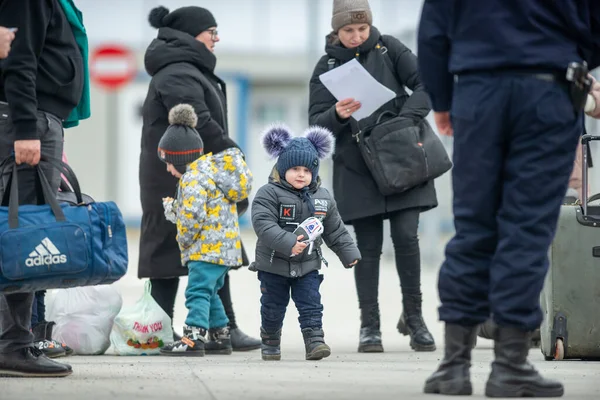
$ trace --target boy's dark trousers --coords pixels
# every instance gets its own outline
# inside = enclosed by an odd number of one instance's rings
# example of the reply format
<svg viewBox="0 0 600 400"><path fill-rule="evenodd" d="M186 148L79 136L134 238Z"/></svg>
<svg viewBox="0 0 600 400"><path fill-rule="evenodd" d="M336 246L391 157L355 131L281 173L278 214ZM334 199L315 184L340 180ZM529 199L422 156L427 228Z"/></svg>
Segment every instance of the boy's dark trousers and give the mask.
<svg viewBox="0 0 600 400"><path fill-rule="evenodd" d="M281 329L290 297L290 292L299 314L299 321L301 329L310 328L321 329L322 323L323 307L319 290L323 277L316 270L297 278L286 277L262 271L257 272L261 290L261 313L262 327L265 332L274 333Z"/></svg>

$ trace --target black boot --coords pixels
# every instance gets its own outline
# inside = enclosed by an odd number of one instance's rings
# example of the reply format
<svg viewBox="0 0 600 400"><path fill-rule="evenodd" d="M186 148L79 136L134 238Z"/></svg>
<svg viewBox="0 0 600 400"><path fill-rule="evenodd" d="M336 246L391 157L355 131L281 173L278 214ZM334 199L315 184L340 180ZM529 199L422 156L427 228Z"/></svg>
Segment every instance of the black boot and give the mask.
<svg viewBox="0 0 600 400"><path fill-rule="evenodd" d="M478 336L487 339L493 340L495 336L498 327L491 317L483 324L479 326ZM531 335L530 348L540 348L541 337L540 330L539 328L533 331Z"/></svg>
<svg viewBox="0 0 600 400"><path fill-rule="evenodd" d="M462 326L447 323L445 327L445 355L437 371L426 380L424 392L431 394L456 395L472 395L472 387L469 370L471 365L471 350L476 337L478 326Z"/></svg>
<svg viewBox="0 0 600 400"><path fill-rule="evenodd" d="M320 328L304 328L302 332L305 344L306 354L306 360L320 360L327 357L331 354L331 350L329 346L325 343L324 338L324 331Z"/></svg>
<svg viewBox="0 0 600 400"><path fill-rule="evenodd" d="M261 348L261 355L263 360L268 361L277 361L281 359L281 352L280 348L281 336L281 330L276 331L278 332L272 333L267 332L261 327L261 337L262 341Z"/></svg>
<svg viewBox="0 0 600 400"><path fill-rule="evenodd" d="M358 351L360 353L375 353L384 351L382 344L381 334L380 330L374 327L365 327L360 329L360 333Z"/></svg>
<svg viewBox="0 0 600 400"><path fill-rule="evenodd" d="M185 325L183 331L184 335L180 340L170 344L166 344L160 351L160 355L171 356L188 356L201 357L205 355L206 330L202 328L186 326Z"/></svg>
<svg viewBox="0 0 600 400"><path fill-rule="evenodd" d="M487 397L501 397L505 398L522 397L561 397L564 393L564 388L560 382L543 378L527 360L528 353L531 343L531 333L512 328L500 326L497 330L494 349L495 359L492 364L492 369L486 385L485 393Z"/></svg>
<svg viewBox="0 0 600 400"><path fill-rule="evenodd" d="M48 336L47 331L48 323L44 321L40 323L33 327L32 332L34 336L34 347L43 352L47 357L52 358L57 358L66 356L66 352L64 348L59 344L47 339Z"/></svg>
<svg viewBox="0 0 600 400"><path fill-rule="evenodd" d="M492 318L490 318L484 323L480 325L479 326L478 332L478 336L487 339L493 340L495 337L498 326L495 323Z"/></svg>
<svg viewBox="0 0 600 400"><path fill-rule="evenodd" d="M359 339L358 352L361 353L368 353L383 352L382 339L380 328L380 317L378 305L376 306L361 308L361 326Z"/></svg>
<svg viewBox="0 0 600 400"><path fill-rule="evenodd" d="M208 336L209 341L205 345L205 354L217 354L228 355L232 353L232 343L230 335L229 327L223 327L221 328L213 329L209 329Z"/></svg>
<svg viewBox="0 0 600 400"><path fill-rule="evenodd" d="M236 327L230 329L231 342L233 351L248 351L255 350L261 348L261 340L251 337L246 334L240 329Z"/></svg>
<svg viewBox="0 0 600 400"><path fill-rule="evenodd" d="M64 377L72 374L72 369L70 365L58 363L45 356L43 352L34 347L30 347L7 353L0 353L0 377Z"/></svg>
<svg viewBox="0 0 600 400"><path fill-rule="evenodd" d="M404 308L397 326L398 331L402 334L410 336L410 347L416 351L435 351L436 347L435 342L423 319L422 312L422 295L407 294L409 295L403 295L403 306Z"/></svg>

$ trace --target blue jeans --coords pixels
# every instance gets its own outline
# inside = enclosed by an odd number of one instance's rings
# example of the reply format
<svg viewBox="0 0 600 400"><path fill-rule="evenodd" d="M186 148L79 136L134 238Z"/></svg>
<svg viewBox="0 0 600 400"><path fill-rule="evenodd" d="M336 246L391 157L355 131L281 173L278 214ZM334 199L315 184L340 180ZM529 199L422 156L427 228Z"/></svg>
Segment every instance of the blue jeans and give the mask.
<svg viewBox="0 0 600 400"><path fill-rule="evenodd" d="M46 291L36 291L34 299L32 309L31 328L33 328L40 323L45 322L45 295Z"/></svg>
<svg viewBox="0 0 600 400"><path fill-rule="evenodd" d="M213 328L221 328L227 326L229 321L220 298L218 292L222 287L229 268L215 264L197 261L188 263L188 284L185 293L186 301L185 305L188 310L188 315L186 319L185 324L189 326L206 329Z"/></svg>
<svg viewBox="0 0 600 400"><path fill-rule="evenodd" d="M262 271L258 271L258 279L260 280L261 294L261 319L263 329L267 332L272 333L277 332L282 326L286 311L290 298L290 291L293 300L299 313L299 321L301 329L308 328L322 328L323 305L321 303L321 296L319 290L323 277L315 270L302 277L296 278L286 277Z"/></svg>

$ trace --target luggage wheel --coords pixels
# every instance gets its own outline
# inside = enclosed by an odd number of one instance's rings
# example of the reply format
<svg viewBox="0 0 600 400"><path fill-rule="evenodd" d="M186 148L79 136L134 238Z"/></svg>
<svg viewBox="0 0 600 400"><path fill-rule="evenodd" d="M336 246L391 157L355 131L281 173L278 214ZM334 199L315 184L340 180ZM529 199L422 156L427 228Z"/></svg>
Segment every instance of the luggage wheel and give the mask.
<svg viewBox="0 0 600 400"><path fill-rule="evenodd" d="M554 316L553 327L551 334L551 338L554 340L553 353L549 358L550 360L554 360L556 361L565 359L565 355L566 347L568 347L568 340L567 319L565 313L559 312Z"/></svg>
<svg viewBox="0 0 600 400"><path fill-rule="evenodd" d="M554 360L563 360L564 358L564 343L562 338L557 338L555 343Z"/></svg>

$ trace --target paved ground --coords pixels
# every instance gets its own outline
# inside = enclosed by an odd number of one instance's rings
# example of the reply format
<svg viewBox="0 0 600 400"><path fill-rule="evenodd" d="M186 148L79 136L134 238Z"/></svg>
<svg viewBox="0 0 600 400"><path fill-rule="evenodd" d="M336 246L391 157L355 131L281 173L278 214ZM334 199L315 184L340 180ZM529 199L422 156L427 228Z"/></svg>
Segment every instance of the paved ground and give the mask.
<svg viewBox="0 0 600 400"><path fill-rule="evenodd" d="M330 358L317 362L304 361L303 344L297 323L297 313L291 305L286 320L282 347L283 361L269 363L263 362L258 351L190 360L159 357L120 357L109 354L95 357L74 356L64 360L72 364L75 372L66 379L0 379L0 400L38 400L42 399L85 400L107 399L116 400L217 399L221 400L288 399L412 399L430 397L422 394L423 381L436 367L442 355L442 325L437 322L437 303L435 267L424 272L423 283L425 318L440 347L435 353L416 353L410 350L407 338L401 336L394 330L401 308L398 279L392 264L387 261L381 272L380 295L385 353L376 355L357 354L356 349L359 326L357 304L352 271L343 269L331 253L325 253L331 266L324 271L323 298L325 309L324 330L333 352ZM539 350L534 350L531 357L537 368L549 377L560 379L566 384L566 399L600 399L600 363L572 361L545 362ZM246 270L231 272L234 302L239 324L246 332L256 334L259 328L259 289L255 274ZM481 339L474 353L473 377L475 394L471 398L483 398L483 390L492 356L491 342ZM130 238L131 250L131 271L117 284L127 305L134 303L143 291L143 283L137 279L137 237L133 233ZM179 290L175 326L180 331L186 311L183 302L183 290ZM252 238L248 235L247 246L253 248Z"/></svg>

